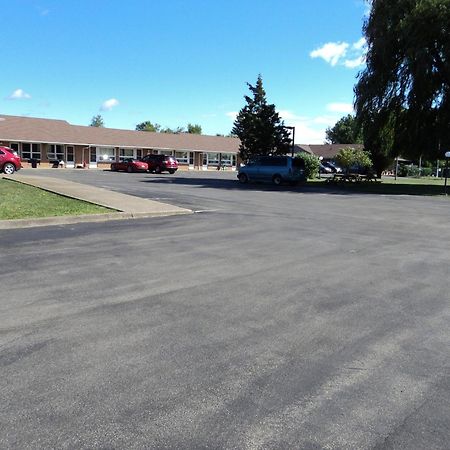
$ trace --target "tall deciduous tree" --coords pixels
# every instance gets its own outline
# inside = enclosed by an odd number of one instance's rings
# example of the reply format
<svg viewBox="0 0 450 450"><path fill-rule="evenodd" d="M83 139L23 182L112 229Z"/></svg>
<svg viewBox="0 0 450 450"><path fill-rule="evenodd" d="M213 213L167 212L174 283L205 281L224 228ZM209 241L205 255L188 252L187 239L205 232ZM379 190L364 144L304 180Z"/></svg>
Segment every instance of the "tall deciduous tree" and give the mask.
<svg viewBox="0 0 450 450"><path fill-rule="evenodd" d="M97 116L93 116L91 120L90 126L95 127L104 127L104 121L101 115L95 115Z"/></svg>
<svg viewBox="0 0 450 450"><path fill-rule="evenodd" d="M360 74L355 90L355 104L358 122L362 126L365 148L371 151L373 162L379 174L385 164L398 154L413 156L424 155L430 158L437 157L439 147L446 148L450 143L450 26L450 0L373 0L370 15L363 28L368 47L367 66Z"/></svg>
<svg viewBox="0 0 450 450"><path fill-rule="evenodd" d="M250 157L258 155L282 155L288 153L290 149L291 141L289 131L284 127L284 123L275 109L275 105L267 103L265 89L264 91L261 75L259 75L255 86L247 83L252 96L245 96L246 105L241 109L234 123L232 134L236 135L241 141L240 148L240 156L246 162Z"/></svg>
<svg viewBox="0 0 450 450"><path fill-rule="evenodd" d="M160 125L156 123L154 124L150 121L144 121L144 122L137 124L135 129L138 131L156 132L160 131L161 127Z"/></svg>
<svg viewBox="0 0 450 450"><path fill-rule="evenodd" d="M187 132L191 134L197 134L201 135L202 133L202 129L201 125L188 123L187 128Z"/></svg>
<svg viewBox="0 0 450 450"><path fill-rule="evenodd" d="M160 130L161 134L162 133L179 134L185 132L184 127L177 127L173 129L169 127L167 127Z"/></svg>
<svg viewBox="0 0 450 450"><path fill-rule="evenodd" d="M354 116L349 114L341 118L333 127L326 130L326 139L328 143L335 144L362 144L362 136L359 130L356 120Z"/></svg>

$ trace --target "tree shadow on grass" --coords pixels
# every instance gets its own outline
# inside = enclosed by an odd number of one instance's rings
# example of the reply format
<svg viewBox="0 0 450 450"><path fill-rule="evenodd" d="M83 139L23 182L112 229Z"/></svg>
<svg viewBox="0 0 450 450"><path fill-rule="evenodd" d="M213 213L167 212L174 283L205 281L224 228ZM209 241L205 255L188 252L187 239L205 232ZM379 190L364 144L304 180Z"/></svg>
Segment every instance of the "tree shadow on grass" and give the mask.
<svg viewBox="0 0 450 450"><path fill-rule="evenodd" d="M332 184L334 183L322 183L323 186L335 192L340 191L350 193L355 193L381 195L400 195L423 196L442 196L444 193L444 184L418 184L413 182L409 183L404 183L404 182L397 184L390 182L377 181L375 182L345 183Z"/></svg>
<svg viewBox="0 0 450 450"><path fill-rule="evenodd" d="M375 182L345 183L334 184L326 181L327 180L303 183L294 186L287 184L277 186L270 183L256 182L241 184L237 179L207 176L186 177L173 175L158 175L141 180L141 182L152 184L160 184L190 186L200 188L242 191L285 192L312 193L317 193L335 195L369 194L376 195L401 195L424 196L438 196L444 193L444 185L405 183L399 184L385 183L379 181Z"/></svg>

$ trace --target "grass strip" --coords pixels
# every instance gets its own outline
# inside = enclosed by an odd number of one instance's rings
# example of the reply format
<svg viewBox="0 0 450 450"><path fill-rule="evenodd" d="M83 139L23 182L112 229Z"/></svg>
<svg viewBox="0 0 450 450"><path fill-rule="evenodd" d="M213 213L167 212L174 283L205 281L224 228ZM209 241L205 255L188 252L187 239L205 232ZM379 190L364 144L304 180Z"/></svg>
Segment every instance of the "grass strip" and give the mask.
<svg viewBox="0 0 450 450"><path fill-rule="evenodd" d="M35 187L4 179L0 179L0 220L35 218L72 215L98 214L111 213L110 209L82 201L66 197L43 190Z"/></svg>

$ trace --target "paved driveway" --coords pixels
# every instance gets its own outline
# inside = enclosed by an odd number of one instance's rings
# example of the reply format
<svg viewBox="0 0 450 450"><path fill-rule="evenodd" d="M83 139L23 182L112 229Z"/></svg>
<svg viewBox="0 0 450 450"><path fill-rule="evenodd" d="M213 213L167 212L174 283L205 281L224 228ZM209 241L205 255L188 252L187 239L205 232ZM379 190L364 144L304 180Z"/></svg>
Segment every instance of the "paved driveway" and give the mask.
<svg viewBox="0 0 450 450"><path fill-rule="evenodd" d="M449 200L439 198L328 194L300 188L238 185L231 173L204 173L168 175L132 174L86 171L39 170L38 175L59 176L203 211L189 216L1 231L0 314L0 448L447 448L450 437L450 277Z"/></svg>

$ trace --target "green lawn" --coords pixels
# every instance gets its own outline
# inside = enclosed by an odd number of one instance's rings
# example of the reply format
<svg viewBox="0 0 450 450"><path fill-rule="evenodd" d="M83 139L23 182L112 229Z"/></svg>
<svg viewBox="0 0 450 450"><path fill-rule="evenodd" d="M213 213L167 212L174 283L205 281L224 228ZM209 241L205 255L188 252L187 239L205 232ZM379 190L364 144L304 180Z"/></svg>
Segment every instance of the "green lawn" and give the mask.
<svg viewBox="0 0 450 450"><path fill-rule="evenodd" d="M16 182L3 179L0 179L0 220L49 217L54 216L91 214L99 214L111 212L109 209L81 201L65 197L55 194L33 187Z"/></svg>
<svg viewBox="0 0 450 450"><path fill-rule="evenodd" d="M444 180L433 178L414 178L398 177L396 181L393 177L384 177L381 181L373 182L347 183L327 183L325 178L307 181L309 186L322 186L330 189L379 194L402 195L418 195L429 196L442 195L444 192ZM447 185L447 193L450 193L450 185ZM447 182L450 183L450 178Z"/></svg>

